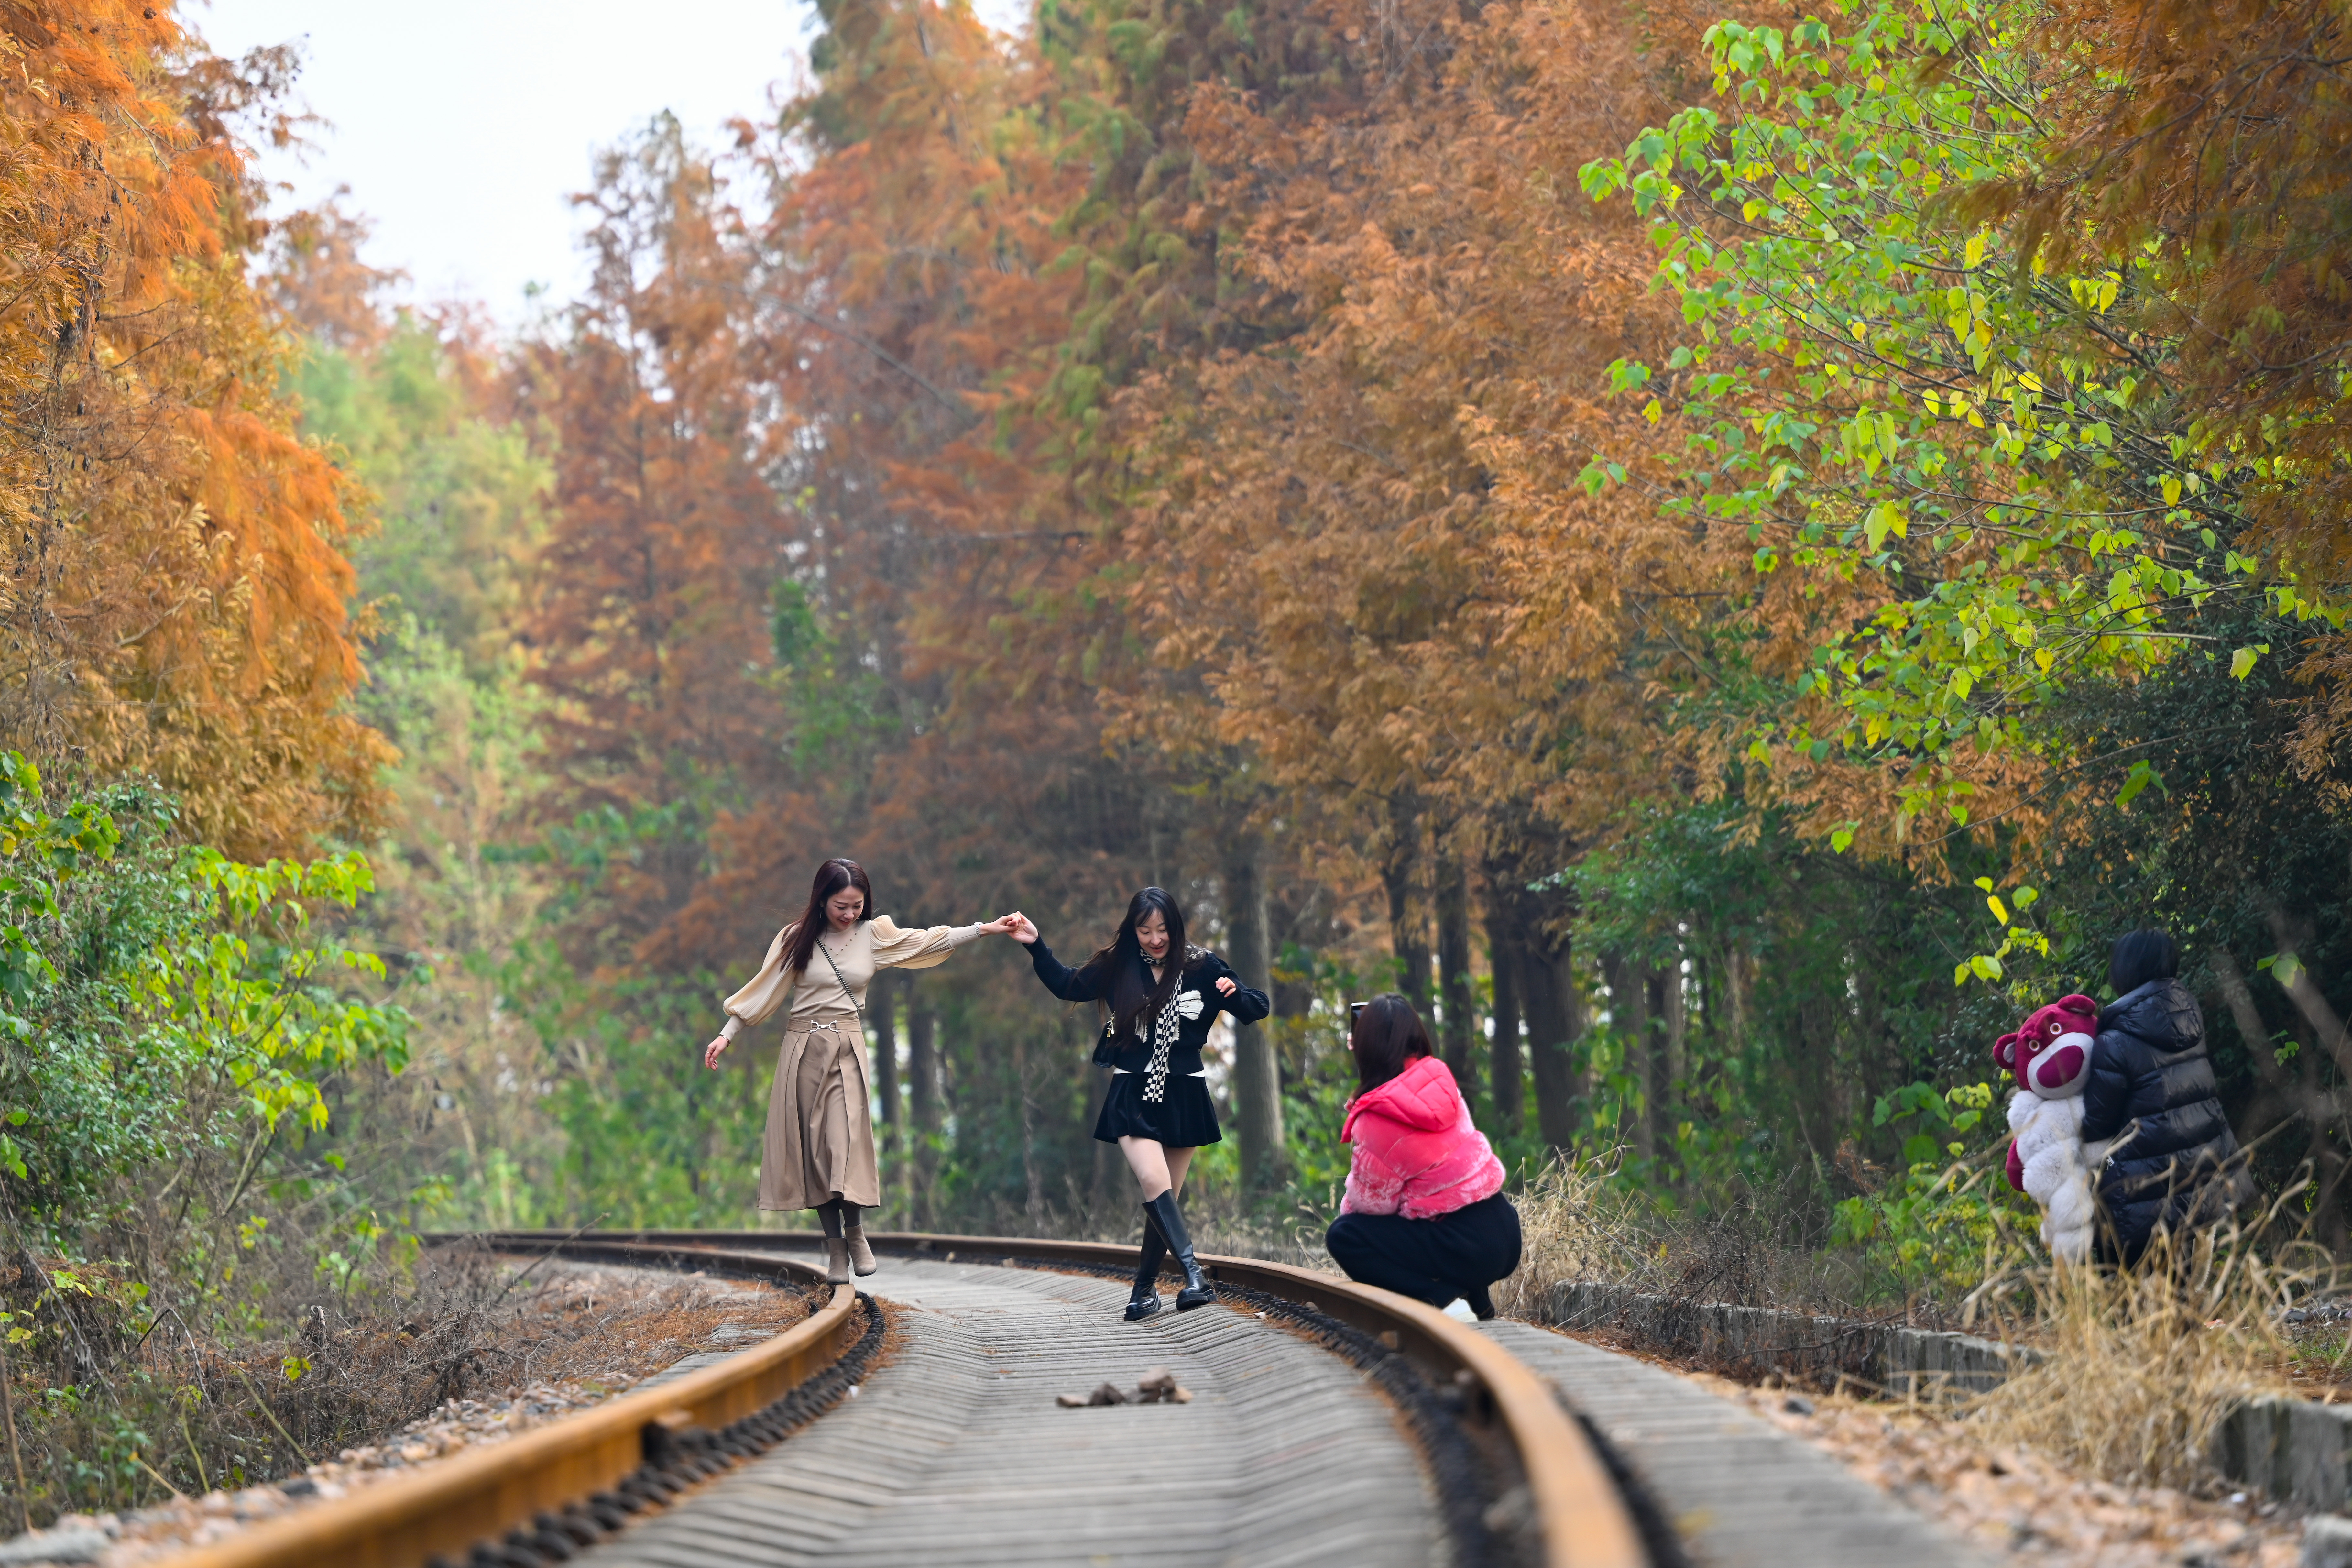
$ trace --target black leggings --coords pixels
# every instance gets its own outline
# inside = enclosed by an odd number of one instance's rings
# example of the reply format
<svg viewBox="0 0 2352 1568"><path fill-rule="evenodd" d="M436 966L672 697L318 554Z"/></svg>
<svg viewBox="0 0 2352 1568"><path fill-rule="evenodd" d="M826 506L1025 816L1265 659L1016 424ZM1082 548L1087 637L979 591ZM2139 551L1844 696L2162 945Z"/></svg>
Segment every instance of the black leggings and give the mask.
<svg viewBox="0 0 2352 1568"><path fill-rule="evenodd" d="M836 1197L815 1206L825 1237L834 1239L843 1238L845 1232L845 1222L851 1226L862 1226L860 1205L848 1203L844 1199Z"/></svg>
<svg viewBox="0 0 2352 1568"><path fill-rule="evenodd" d="M1442 1307L1460 1296L1483 1318L1494 1314L1487 1287L1513 1273L1520 1259L1521 1236L1518 1216L1506 1196L1497 1194L1433 1218L1418 1220L1397 1215L1341 1215L1327 1231L1326 1245L1330 1255L1350 1279Z"/></svg>

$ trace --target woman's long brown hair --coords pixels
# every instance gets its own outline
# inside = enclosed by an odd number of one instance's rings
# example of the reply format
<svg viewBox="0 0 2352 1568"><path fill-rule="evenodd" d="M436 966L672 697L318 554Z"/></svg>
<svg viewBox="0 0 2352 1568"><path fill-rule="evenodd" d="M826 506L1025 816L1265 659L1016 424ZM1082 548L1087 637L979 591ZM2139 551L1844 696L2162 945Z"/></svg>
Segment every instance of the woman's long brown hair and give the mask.
<svg viewBox="0 0 2352 1568"><path fill-rule="evenodd" d="M824 862L816 871L807 908L794 926L787 929L791 932L785 967L790 973L803 973L814 954L816 942L831 922L824 905L830 899L846 887L856 886L865 900L860 921L874 918L874 900L870 882L862 866L851 859L837 858Z"/></svg>

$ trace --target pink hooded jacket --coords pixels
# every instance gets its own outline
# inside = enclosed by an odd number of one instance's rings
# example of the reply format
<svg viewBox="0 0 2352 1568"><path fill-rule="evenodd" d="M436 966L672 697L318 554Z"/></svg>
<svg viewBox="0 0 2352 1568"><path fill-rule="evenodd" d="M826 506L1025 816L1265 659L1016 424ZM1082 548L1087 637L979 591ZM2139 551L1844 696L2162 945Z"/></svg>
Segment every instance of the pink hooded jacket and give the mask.
<svg viewBox="0 0 2352 1568"><path fill-rule="evenodd" d="M1378 1215L1399 1214L1409 1219L1433 1219L1499 1193L1507 1174L1484 1134L1476 1130L1451 1071L1440 1058L1426 1056L1413 1060L1398 1077L1359 1096L1349 1108L1340 1138L1355 1146L1340 1212Z"/></svg>

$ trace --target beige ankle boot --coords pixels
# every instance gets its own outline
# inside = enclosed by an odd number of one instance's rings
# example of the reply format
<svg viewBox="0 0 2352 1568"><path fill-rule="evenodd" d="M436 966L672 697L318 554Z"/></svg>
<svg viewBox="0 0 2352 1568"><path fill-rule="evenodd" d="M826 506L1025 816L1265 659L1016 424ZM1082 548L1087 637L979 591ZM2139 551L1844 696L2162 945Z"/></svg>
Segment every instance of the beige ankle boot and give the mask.
<svg viewBox="0 0 2352 1568"><path fill-rule="evenodd" d="M862 1226L845 1226L845 1239L854 1272L860 1277L871 1276L877 1271L878 1266L876 1257L863 1233Z"/></svg>
<svg viewBox="0 0 2352 1568"><path fill-rule="evenodd" d="M826 1237L825 1242L827 1256L827 1282L835 1285L848 1283L850 1277L848 1244L842 1237Z"/></svg>

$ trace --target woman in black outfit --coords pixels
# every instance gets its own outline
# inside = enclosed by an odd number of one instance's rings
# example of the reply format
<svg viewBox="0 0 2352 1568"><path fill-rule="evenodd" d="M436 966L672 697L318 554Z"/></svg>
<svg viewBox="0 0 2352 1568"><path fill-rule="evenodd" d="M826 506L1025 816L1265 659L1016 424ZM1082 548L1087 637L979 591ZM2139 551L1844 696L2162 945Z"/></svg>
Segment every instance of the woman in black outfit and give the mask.
<svg viewBox="0 0 2352 1568"><path fill-rule="evenodd" d="M2220 1102L2199 1004L2177 977L2180 954L2173 937L2160 931L2141 929L2117 939L2111 951L2110 983L2118 998L2100 1010L2084 1099L2082 1135L2088 1144L2105 1143L2095 1183L2104 1217L2099 1250L2106 1261L2136 1265L2160 1227L2176 1238L2224 1217L2254 1196L2254 1185Z"/></svg>
<svg viewBox="0 0 2352 1568"><path fill-rule="evenodd" d="M1201 1051L1219 1011L1244 1026L1267 1017L1272 1006L1264 992L1246 987L1217 954L1186 944L1183 915L1170 893L1152 886L1136 894L1113 940L1075 971L1059 962L1026 917L1015 916L1012 934L1030 946L1034 973L1051 993L1067 1002L1101 1002L1110 1013L1093 1059L1113 1068L1115 1076L1093 1136L1120 1146L1142 1191L1145 1227L1135 1285L1124 1314L1132 1322L1160 1310L1156 1284L1162 1258L1172 1250L1186 1279L1175 1303L1180 1312L1207 1304L1215 1299L1198 1265L1176 1197L1196 1147L1222 1141L1214 1107L1204 1079Z"/></svg>

